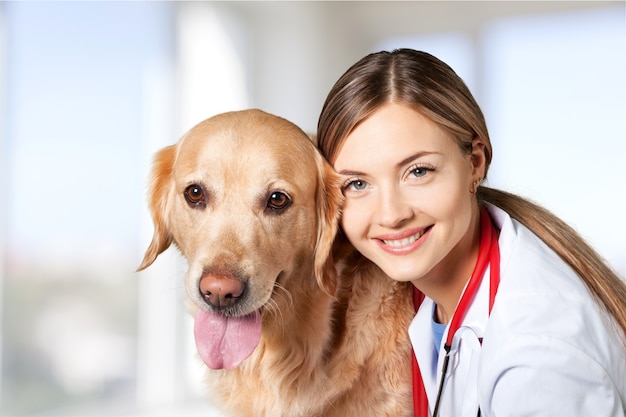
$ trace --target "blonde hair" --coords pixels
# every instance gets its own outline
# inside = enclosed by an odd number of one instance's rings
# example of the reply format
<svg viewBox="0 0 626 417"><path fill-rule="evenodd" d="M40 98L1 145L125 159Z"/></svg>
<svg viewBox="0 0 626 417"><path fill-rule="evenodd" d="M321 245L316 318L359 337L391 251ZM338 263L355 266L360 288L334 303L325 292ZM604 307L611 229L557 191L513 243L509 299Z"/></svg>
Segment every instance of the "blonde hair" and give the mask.
<svg viewBox="0 0 626 417"><path fill-rule="evenodd" d="M473 138L480 137L485 144L485 177L492 157L492 148L485 120L480 108L462 79L446 64L428 53L407 49L400 49L390 52L384 51L368 55L349 68L334 85L327 97L319 119L317 137L319 148L329 162L333 163L344 140L357 125L384 104L392 102L405 104L421 113L451 133L463 151L471 153ZM498 206L537 235L572 268L586 285L598 305L614 318L622 333L626 335L626 285L598 254L577 232L549 211L519 196L491 188L480 186L476 194L479 203L486 202Z"/></svg>

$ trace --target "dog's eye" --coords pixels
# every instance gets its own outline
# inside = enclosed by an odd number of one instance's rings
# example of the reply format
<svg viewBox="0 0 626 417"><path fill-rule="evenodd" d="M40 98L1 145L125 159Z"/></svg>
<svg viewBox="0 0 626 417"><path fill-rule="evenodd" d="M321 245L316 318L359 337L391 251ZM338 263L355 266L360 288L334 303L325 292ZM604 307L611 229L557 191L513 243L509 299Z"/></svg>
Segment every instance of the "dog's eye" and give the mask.
<svg viewBox="0 0 626 417"><path fill-rule="evenodd" d="M267 208L274 211L281 211L285 209L291 205L291 200L289 196L282 192L275 191L270 194L267 204Z"/></svg>
<svg viewBox="0 0 626 417"><path fill-rule="evenodd" d="M189 205L193 207L200 207L204 208L206 205L206 200L205 193L203 189L200 185L194 184L190 184L192 185L187 186L184 192L184 196Z"/></svg>

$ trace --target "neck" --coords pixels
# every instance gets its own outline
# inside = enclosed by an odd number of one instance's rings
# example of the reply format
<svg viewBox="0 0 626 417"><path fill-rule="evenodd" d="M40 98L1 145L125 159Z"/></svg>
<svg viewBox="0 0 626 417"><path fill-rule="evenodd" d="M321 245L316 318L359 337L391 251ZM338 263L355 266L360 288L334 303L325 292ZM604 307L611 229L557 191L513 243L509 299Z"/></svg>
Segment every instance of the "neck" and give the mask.
<svg viewBox="0 0 626 417"><path fill-rule="evenodd" d="M480 227L478 211L470 223L467 233L455 247L428 275L412 281L416 287L436 303L436 319L439 323L446 324L450 321L465 287L470 278L477 261L480 244Z"/></svg>

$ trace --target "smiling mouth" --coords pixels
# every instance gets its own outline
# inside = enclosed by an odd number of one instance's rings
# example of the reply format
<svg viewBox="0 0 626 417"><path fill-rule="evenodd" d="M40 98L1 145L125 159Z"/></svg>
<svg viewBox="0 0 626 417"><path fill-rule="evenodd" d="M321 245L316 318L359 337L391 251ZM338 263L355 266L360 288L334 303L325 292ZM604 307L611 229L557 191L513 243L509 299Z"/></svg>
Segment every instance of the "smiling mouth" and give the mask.
<svg viewBox="0 0 626 417"><path fill-rule="evenodd" d="M430 230L431 226L429 226L414 234L410 236L400 239L396 239L390 240L380 239L386 245L393 248L398 249L410 246L411 245L418 240L425 234Z"/></svg>

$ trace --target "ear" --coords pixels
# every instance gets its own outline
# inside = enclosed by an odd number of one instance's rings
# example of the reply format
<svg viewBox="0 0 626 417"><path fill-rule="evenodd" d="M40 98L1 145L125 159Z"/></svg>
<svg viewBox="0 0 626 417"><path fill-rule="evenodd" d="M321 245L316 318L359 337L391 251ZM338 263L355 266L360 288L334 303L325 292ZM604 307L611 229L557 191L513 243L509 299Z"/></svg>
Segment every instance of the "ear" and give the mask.
<svg viewBox="0 0 626 417"><path fill-rule="evenodd" d="M161 149L155 156L152 171L152 178L149 193L149 207L152 217L154 225L154 232L152 240L146 252L143 260L137 271L141 271L151 265L160 253L166 250L172 244L172 239L167 226L167 204L172 185L172 172L176 151L175 145Z"/></svg>
<svg viewBox="0 0 626 417"><path fill-rule="evenodd" d="M486 153L487 151L485 143L483 139L479 136L475 136L472 141L471 161L472 167L472 181L475 181L477 179L484 179L485 177L487 161L487 157Z"/></svg>
<svg viewBox="0 0 626 417"><path fill-rule="evenodd" d="M340 212L343 202L343 195L341 191L341 180L330 165L318 153L318 184L317 199L318 221L317 242L314 257L315 276L321 288L331 296L335 295L337 284L337 272L331 250L338 230L338 224L340 216Z"/></svg>

